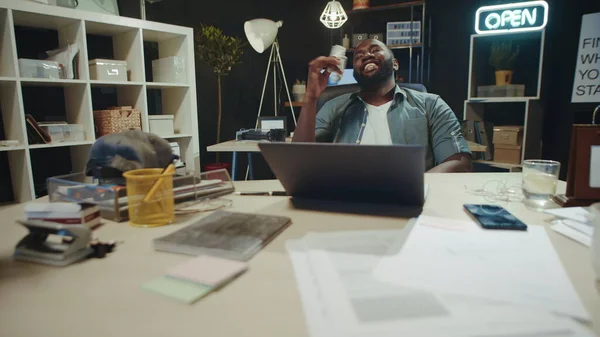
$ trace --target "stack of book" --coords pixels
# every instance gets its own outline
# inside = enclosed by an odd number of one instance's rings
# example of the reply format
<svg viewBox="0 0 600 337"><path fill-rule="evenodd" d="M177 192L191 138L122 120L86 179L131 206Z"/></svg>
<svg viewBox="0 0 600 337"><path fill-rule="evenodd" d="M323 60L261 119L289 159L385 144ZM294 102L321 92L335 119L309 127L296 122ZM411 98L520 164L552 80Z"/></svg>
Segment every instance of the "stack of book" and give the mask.
<svg viewBox="0 0 600 337"><path fill-rule="evenodd" d="M101 223L100 209L97 205L88 203L75 203L60 202L56 203L30 203L25 206L25 216L27 220L34 220L58 223L66 225L83 225L91 229L98 227Z"/></svg>

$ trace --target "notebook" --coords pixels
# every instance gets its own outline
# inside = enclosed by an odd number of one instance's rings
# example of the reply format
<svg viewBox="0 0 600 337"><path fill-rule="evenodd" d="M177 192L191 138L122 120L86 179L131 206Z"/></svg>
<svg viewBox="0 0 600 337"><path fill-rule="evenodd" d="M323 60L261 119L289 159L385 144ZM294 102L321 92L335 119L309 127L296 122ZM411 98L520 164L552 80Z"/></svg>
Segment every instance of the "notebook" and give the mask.
<svg viewBox="0 0 600 337"><path fill-rule="evenodd" d="M225 211L218 211L205 217L186 227L168 235L153 240L154 249L158 250L191 255L208 255L242 261L247 261L291 223L291 219L287 217L242 213Z"/></svg>

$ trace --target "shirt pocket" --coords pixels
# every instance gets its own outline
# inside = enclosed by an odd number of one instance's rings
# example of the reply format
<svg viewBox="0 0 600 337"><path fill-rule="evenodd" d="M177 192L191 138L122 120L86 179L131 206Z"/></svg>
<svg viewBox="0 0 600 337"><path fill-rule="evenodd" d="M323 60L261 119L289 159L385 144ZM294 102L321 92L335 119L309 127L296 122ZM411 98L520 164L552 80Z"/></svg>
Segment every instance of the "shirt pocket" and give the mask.
<svg viewBox="0 0 600 337"><path fill-rule="evenodd" d="M416 118L414 119L408 119L403 121L404 129L404 133L407 144L416 145L422 145L427 146L429 137L427 118Z"/></svg>

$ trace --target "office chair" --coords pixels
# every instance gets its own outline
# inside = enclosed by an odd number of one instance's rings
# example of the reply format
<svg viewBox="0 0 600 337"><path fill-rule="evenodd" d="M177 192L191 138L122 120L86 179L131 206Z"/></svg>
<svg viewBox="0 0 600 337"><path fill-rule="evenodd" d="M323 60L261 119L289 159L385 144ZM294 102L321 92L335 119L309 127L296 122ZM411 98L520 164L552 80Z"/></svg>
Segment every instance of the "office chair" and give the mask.
<svg viewBox="0 0 600 337"><path fill-rule="evenodd" d="M359 90L359 84L348 84L346 85L331 86L326 88L319 98L317 102L317 112L328 101L332 99L341 95ZM415 90L421 92L427 92L426 88L423 84L415 83L397 83L400 87Z"/></svg>

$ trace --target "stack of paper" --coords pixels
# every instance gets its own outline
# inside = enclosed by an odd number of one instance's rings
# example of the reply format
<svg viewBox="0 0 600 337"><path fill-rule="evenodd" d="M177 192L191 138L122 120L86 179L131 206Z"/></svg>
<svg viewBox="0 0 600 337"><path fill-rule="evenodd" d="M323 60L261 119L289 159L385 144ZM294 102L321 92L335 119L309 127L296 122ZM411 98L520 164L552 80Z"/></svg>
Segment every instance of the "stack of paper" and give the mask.
<svg viewBox="0 0 600 337"><path fill-rule="evenodd" d="M589 213L584 207L574 207L570 208L553 209L544 211L557 217L557 220L552 221L551 229L576 241L586 246L591 247L593 234L594 230L592 224L588 222L588 217Z"/></svg>
<svg viewBox="0 0 600 337"><path fill-rule="evenodd" d="M398 253L410 229L390 231L371 231L328 233L310 233L300 240L287 241L287 248L292 260L310 334L314 337L355 336L441 336L445 337L466 336L592 336L570 319L539 310L490 299L465 296L458 294L437 293L421 287L406 287L375 278L374 271L382 259L393 259ZM462 227L452 223L450 229L430 228L434 230L455 233L463 233ZM439 265L437 261L424 256L415 261L423 264ZM461 276L466 279L477 272L474 270ZM402 266L390 265L395 271L402 272Z"/></svg>

